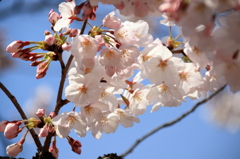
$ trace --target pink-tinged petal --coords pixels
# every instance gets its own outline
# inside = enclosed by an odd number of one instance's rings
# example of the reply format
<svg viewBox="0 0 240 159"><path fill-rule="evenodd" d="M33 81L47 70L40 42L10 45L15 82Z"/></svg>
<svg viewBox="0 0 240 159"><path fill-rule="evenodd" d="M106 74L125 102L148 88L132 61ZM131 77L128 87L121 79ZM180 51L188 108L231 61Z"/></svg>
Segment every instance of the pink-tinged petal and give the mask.
<svg viewBox="0 0 240 159"><path fill-rule="evenodd" d="M54 28L55 31L60 31L62 28L67 27L68 27L71 21L72 20L67 18L64 18L60 19L55 23Z"/></svg>

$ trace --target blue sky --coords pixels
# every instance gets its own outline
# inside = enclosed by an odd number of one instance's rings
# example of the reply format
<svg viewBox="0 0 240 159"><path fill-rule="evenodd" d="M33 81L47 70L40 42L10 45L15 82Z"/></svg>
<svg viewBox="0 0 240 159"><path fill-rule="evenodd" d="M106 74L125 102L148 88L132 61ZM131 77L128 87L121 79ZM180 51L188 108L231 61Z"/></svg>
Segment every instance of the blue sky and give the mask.
<svg viewBox="0 0 240 159"><path fill-rule="evenodd" d="M144 141L130 154L125 159L146 159L151 158L162 159L227 159L240 159L240 154L239 148L240 146L240 133L231 134L227 130L217 127L212 123L205 121L202 116L206 116L204 106L202 106L193 113L175 125L161 130ZM86 137L80 138L71 132L72 137L82 142L82 153L80 156L72 152L67 140L63 139L57 138L57 146L59 149L59 159L72 158L94 159L104 154L113 153L123 154L137 139L141 137L154 128L160 125L176 118L191 108L197 101L189 101L179 107L173 108L164 107L155 113L150 113L150 105L144 115L140 116L140 123L136 124L131 128L123 128L121 125L114 134L104 134L100 140L96 140L89 132ZM54 106L61 74L60 66L58 62L52 62L49 70L45 78L37 80L35 78L36 68L29 66L30 62L23 61L13 58L14 66L0 73L0 80L11 92L17 99L20 105L24 106L29 98L33 97L34 91L37 87L43 85L48 87L54 91L50 105ZM50 9L47 5L44 10L30 14L23 13L19 14L12 10L13 14L7 18L0 20L0 29L4 30L5 36L5 47L14 40L33 41L40 41L44 40L44 30L50 30L50 24L48 21L48 13ZM0 91L0 103L1 101L0 113L1 117L6 120L14 120L21 119L13 105L4 93ZM17 157L31 158L36 152L36 147L31 141L27 141L24 145L23 152ZM112 10L112 7L107 7L99 5L97 17L100 21L106 14ZM159 28L159 31L154 34L155 38L157 37L161 38L169 33L166 28ZM14 1L12 0L4 0L0 2L0 10L8 6ZM0 143L0 156L6 156L5 149ZM61 112L72 110L72 104L67 104ZM22 133L16 139L12 139L9 143L18 142L23 135ZM74 26L80 29L81 23L77 22ZM28 107L23 107L24 110L31 109ZM0 137L4 138L3 133L0 133ZM69 52L65 52L67 57ZM55 9L57 12L57 5ZM93 25L97 24L95 21Z"/></svg>

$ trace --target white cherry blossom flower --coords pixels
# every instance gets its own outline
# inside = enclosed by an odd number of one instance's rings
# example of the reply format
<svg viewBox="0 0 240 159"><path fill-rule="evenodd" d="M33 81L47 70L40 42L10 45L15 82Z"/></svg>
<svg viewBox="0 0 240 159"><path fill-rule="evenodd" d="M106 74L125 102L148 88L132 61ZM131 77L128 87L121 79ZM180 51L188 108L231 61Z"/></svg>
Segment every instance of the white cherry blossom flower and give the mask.
<svg viewBox="0 0 240 159"><path fill-rule="evenodd" d="M52 119L52 123L57 127L56 132L56 133L60 138L64 138L68 136L68 135L72 129L73 128L76 133L81 137L84 137L86 135L86 131L87 125L85 121L83 121L81 115L79 113L75 112L71 111L73 112L65 112L59 115L58 115Z"/></svg>
<svg viewBox="0 0 240 159"><path fill-rule="evenodd" d="M102 137L102 132L105 132L107 134L114 133L118 127L119 121L119 116L117 114L113 113L106 113L102 115L101 120L102 121L98 122L96 121L94 125L92 127L92 134L96 139L100 139L101 135Z"/></svg>
<svg viewBox="0 0 240 159"><path fill-rule="evenodd" d="M153 112L157 110L162 106L165 106L172 107L181 105L181 101L185 101L184 96L176 87L171 85L167 86L166 84L162 83L162 84L151 88L146 97L151 103L155 101L155 102L152 108L151 112Z"/></svg>
<svg viewBox="0 0 240 159"><path fill-rule="evenodd" d="M145 63L146 71L146 75L150 80L152 83L156 84L160 84L163 82L167 84L168 85L173 85L178 81L179 77L177 73L181 66L182 68L184 65L183 61L179 58L175 57L172 57L172 53L164 46L158 46L156 52L158 52L158 56L153 57Z"/></svg>
<svg viewBox="0 0 240 159"><path fill-rule="evenodd" d="M204 52L200 51L197 46L192 46L187 42L185 45L184 52L191 60L191 61L197 65L197 67L204 68L209 64L209 61L207 57Z"/></svg>
<svg viewBox="0 0 240 159"><path fill-rule="evenodd" d="M79 35L75 37L73 37L73 39L71 51L72 55L78 58L94 58L98 50L98 43L95 39L88 35Z"/></svg>
<svg viewBox="0 0 240 159"><path fill-rule="evenodd" d="M100 122L101 120L102 115L102 111L108 111L109 109L108 110L108 105L105 104L101 102L97 101L98 102L92 103L84 107L81 107L81 114L86 120L89 127L93 125L95 121L96 121Z"/></svg>
<svg viewBox="0 0 240 159"><path fill-rule="evenodd" d="M180 77L178 83L177 82L177 86L180 90L181 88L183 92L185 92L186 96L188 93L192 93L194 92L198 89L202 87L204 82L203 78L201 74L197 69L195 65L191 63L185 63L185 67L182 67L180 71L179 69L178 76Z"/></svg>
<svg viewBox="0 0 240 159"><path fill-rule="evenodd" d="M144 112L145 114L146 108L150 103L146 98L147 93L148 94L149 90L146 85L145 87L144 87L140 89L136 89L133 93L133 94L130 95L129 100L130 104L128 109L129 109L132 114L137 115L142 115Z"/></svg>
<svg viewBox="0 0 240 159"><path fill-rule="evenodd" d="M80 106L85 106L92 102L93 102L97 101L100 95L101 91L101 90L99 87L99 82L101 82L97 79L96 79L94 75L88 74L89 75L81 76L81 75L74 77L76 78L71 78L70 83L66 88L65 91L65 95L67 99L75 104L75 105Z"/></svg>
<svg viewBox="0 0 240 159"><path fill-rule="evenodd" d="M99 61L99 63L103 66L117 66L120 62L120 54L121 54L120 50L119 50L115 48L106 48L102 50L100 54Z"/></svg>
<svg viewBox="0 0 240 159"><path fill-rule="evenodd" d="M67 27L68 27L71 22L72 24L73 19L71 17L75 15L74 12L74 7L76 6L75 1L75 0L70 1L72 2L62 2L59 6L59 12L61 13L61 17L63 17L57 21L54 26L54 30L56 31L60 31L62 28Z"/></svg>
<svg viewBox="0 0 240 159"><path fill-rule="evenodd" d="M138 117L131 115L130 115L129 111L127 111L123 109L117 108L115 111L115 113L119 115L119 122L122 126L126 128L131 127L134 125L134 122L139 123L140 123L140 121Z"/></svg>

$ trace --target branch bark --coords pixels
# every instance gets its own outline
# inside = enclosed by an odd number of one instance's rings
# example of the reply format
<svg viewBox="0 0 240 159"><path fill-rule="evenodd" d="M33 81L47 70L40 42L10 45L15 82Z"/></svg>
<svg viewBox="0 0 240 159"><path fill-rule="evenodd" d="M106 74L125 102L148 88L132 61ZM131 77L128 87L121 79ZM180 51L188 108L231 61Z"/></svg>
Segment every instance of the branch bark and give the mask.
<svg viewBox="0 0 240 159"><path fill-rule="evenodd" d="M17 100L4 85L0 82L0 87L2 90L8 97L12 102L16 108L23 120L27 120L28 119L24 112L19 104ZM42 146L37 134L35 132L33 129L29 129L30 132L32 137L33 137L35 143L37 147L38 151L42 150Z"/></svg>
<svg viewBox="0 0 240 159"><path fill-rule="evenodd" d="M121 157L125 157L126 156L130 153L143 141L149 137L163 128L170 126L171 126L177 123L190 114L195 111L195 109L199 107L201 105L205 103L211 99L224 89L226 86L226 85L222 87L218 90L212 94L207 98L206 98L203 100L199 102L194 106L187 112L183 114L179 117L172 121L159 126L148 133L146 134L135 142L126 152L121 155Z"/></svg>

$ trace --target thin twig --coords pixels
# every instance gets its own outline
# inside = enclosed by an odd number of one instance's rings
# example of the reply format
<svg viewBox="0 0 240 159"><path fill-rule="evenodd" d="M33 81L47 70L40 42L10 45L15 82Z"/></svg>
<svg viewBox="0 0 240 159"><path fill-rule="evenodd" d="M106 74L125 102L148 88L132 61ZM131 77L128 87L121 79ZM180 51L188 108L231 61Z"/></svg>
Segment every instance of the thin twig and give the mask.
<svg viewBox="0 0 240 159"><path fill-rule="evenodd" d="M146 134L135 142L126 152L121 155L121 157L124 157L133 151L136 147L137 146L144 140L152 135L163 128L170 126L180 121L185 117L193 112L194 112L195 109L202 104L203 104L208 101L220 92L226 87L226 85L222 87L214 93L209 96L210 97L206 98L203 100L199 102L194 106L187 112L183 114L179 117L172 121L159 126L148 133Z"/></svg>
<svg viewBox="0 0 240 159"><path fill-rule="evenodd" d="M2 90L8 97L12 102L16 108L23 120L28 120L27 116L25 114L22 109L17 100L9 91L0 81L0 87ZM39 152L42 148L42 146L37 134L35 132L33 129L29 129L30 132L32 137L33 137L35 143L38 149Z"/></svg>

